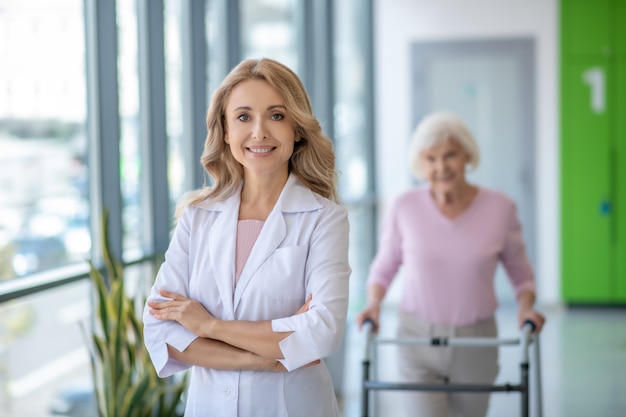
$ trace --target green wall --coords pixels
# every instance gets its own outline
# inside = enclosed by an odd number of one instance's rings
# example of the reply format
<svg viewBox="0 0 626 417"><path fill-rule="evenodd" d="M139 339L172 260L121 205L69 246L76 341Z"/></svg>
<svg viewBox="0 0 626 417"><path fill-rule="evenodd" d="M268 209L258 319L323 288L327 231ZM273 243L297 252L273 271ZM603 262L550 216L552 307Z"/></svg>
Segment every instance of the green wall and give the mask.
<svg viewBox="0 0 626 417"><path fill-rule="evenodd" d="M562 296L565 302L572 304L626 304L626 0L561 0L560 8L561 24L561 199Z"/></svg>

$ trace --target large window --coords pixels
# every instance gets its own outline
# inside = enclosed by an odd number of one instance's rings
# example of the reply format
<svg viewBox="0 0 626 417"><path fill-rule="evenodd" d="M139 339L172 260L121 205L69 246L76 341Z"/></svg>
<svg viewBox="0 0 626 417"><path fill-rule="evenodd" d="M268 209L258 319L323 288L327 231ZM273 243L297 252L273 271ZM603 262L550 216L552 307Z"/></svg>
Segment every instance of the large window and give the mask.
<svg viewBox="0 0 626 417"><path fill-rule="evenodd" d="M26 276L72 263L83 263L91 248L89 209L89 173L87 166L86 116L87 112L83 4L82 0L1 0L0 5L0 186L0 280L30 280ZM78 324L89 312L86 281L43 293L0 304L0 415L21 416L45 415L54 395L50 381L58 383L86 366L88 359Z"/></svg>
<svg viewBox="0 0 626 417"><path fill-rule="evenodd" d="M59 412L66 410L69 404L79 402L92 406L89 360L83 329L89 328L91 309L90 297L91 287L87 281L79 281L74 283L29 296L0 305L0 345L2 349L0 353L0 412L2 416L15 417L45 416L50 414L52 408Z"/></svg>
<svg viewBox="0 0 626 417"><path fill-rule="evenodd" d="M298 20L299 0L239 0L241 17L241 39L243 58L260 58L265 57L274 59L283 63L297 73L301 73L298 56Z"/></svg>
<svg viewBox="0 0 626 417"><path fill-rule="evenodd" d="M124 257L130 259L135 258L142 248L144 230L141 223L142 215L142 157L140 135L139 71L138 54L138 27L137 4L136 0L117 0L118 50L119 113L120 123L120 172L121 178L123 239Z"/></svg>
<svg viewBox="0 0 626 417"><path fill-rule="evenodd" d="M335 97L334 120L337 163L340 170L339 187L341 197L350 210L351 233L350 240L350 253L353 272L351 279L351 294L350 313L356 313L362 309L365 301L365 282L375 249L376 237L376 217L373 156L374 143L373 106L373 80L371 8L367 5L370 1L356 0L345 0L335 3L334 73Z"/></svg>
<svg viewBox="0 0 626 417"><path fill-rule="evenodd" d="M166 125L168 138L168 176L171 202L170 213L173 214L173 209L178 198L186 191L185 187L187 183L185 179L186 173L184 157L184 145L183 136L185 132L183 112L184 107L183 84L183 52L182 25L182 2L175 0L167 0L164 2L165 42L166 103L166 111L167 121ZM196 157L199 161L200 154Z"/></svg>
<svg viewBox="0 0 626 417"><path fill-rule="evenodd" d="M0 257L0 279L19 277L80 260L90 251L90 241L87 199L88 191L88 173L86 167L86 140L85 129L86 107L85 76L85 50L83 38L82 2L78 0L48 1L41 0L19 1L4 0L0 5L0 99Z"/></svg>

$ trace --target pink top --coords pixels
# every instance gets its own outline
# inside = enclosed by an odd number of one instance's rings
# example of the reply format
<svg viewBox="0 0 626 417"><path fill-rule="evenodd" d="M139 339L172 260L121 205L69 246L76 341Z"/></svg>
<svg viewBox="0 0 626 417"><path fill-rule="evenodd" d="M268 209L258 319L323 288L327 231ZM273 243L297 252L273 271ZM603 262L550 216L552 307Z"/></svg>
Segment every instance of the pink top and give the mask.
<svg viewBox="0 0 626 417"><path fill-rule="evenodd" d="M426 321L433 323L458 326L475 323L493 315L498 305L494 285L494 278L498 261L502 262L516 294L522 291L535 289L534 274L526 253L515 203L502 193L481 187L470 206L456 219L450 220L441 213L431 195L429 185L415 188L399 196L392 205L383 226L378 251L369 270L368 285L375 284L388 288L401 266L403 267L403 287L400 309L416 315Z"/></svg>
<svg viewBox="0 0 626 417"><path fill-rule="evenodd" d="M235 277L235 281L234 285L236 286L242 271L245 265L255 243L261 231L265 221L257 220L239 220L237 229L236 252Z"/></svg>

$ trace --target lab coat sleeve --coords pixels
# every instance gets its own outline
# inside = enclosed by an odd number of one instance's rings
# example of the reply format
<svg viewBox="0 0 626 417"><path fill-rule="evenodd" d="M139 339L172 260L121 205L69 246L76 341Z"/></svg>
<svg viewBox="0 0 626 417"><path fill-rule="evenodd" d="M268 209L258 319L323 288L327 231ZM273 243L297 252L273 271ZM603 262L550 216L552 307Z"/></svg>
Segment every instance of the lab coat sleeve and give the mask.
<svg viewBox="0 0 626 417"><path fill-rule="evenodd" d="M312 234L305 270L306 293L313 296L308 312L272 321L272 329L276 332L294 332L279 343L284 358L279 361L290 371L297 369L313 361L330 356L339 349L342 342L345 328L348 304L350 267L348 257L349 226L347 212L344 208L337 205L330 205L323 209L329 211L324 213Z"/></svg>
<svg viewBox="0 0 626 417"><path fill-rule="evenodd" d="M162 377L166 377L189 368L190 365L176 360L169 357L167 346L168 344L180 351L184 351L197 336L178 323L173 321L156 319L149 312L149 308L146 303L143 314L144 332L144 341L158 375ZM147 301L162 301L167 300L158 293L162 288L172 292L187 296L189 295L189 218L191 209L187 208L177 225L169 247L165 255L165 260L160 268Z"/></svg>

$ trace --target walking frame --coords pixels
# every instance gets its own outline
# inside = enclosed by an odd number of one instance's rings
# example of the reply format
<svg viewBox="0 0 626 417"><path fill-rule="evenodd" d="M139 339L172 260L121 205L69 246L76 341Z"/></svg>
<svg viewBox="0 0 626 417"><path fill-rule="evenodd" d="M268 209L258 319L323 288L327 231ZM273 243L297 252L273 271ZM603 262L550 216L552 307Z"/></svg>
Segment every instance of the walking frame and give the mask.
<svg viewBox="0 0 626 417"><path fill-rule="evenodd" d="M374 398L369 395L370 391L381 391L385 390L406 391L414 390L419 391L471 392L475 393L496 392L519 392L521 396L521 417L530 417L529 374L530 367L529 358L529 346L533 345L533 366L535 378L534 384L535 392L535 417L543 417L541 387L539 335L533 333L536 325L531 321L526 321L521 330L521 337L505 339L472 337L435 338L416 338L386 339L377 337L374 331L374 321L366 320L362 326L366 336L366 346L364 358L362 362L362 384L361 403L362 417L370 417L369 410ZM376 380L376 370L378 351L378 346L385 344L409 345L454 346L470 346L479 347L511 345L520 345L521 356L519 365L520 371L520 381L516 384L507 383L500 385L470 384L456 384L452 383L436 384L384 382ZM370 368L373 364L372 378L370 378Z"/></svg>

